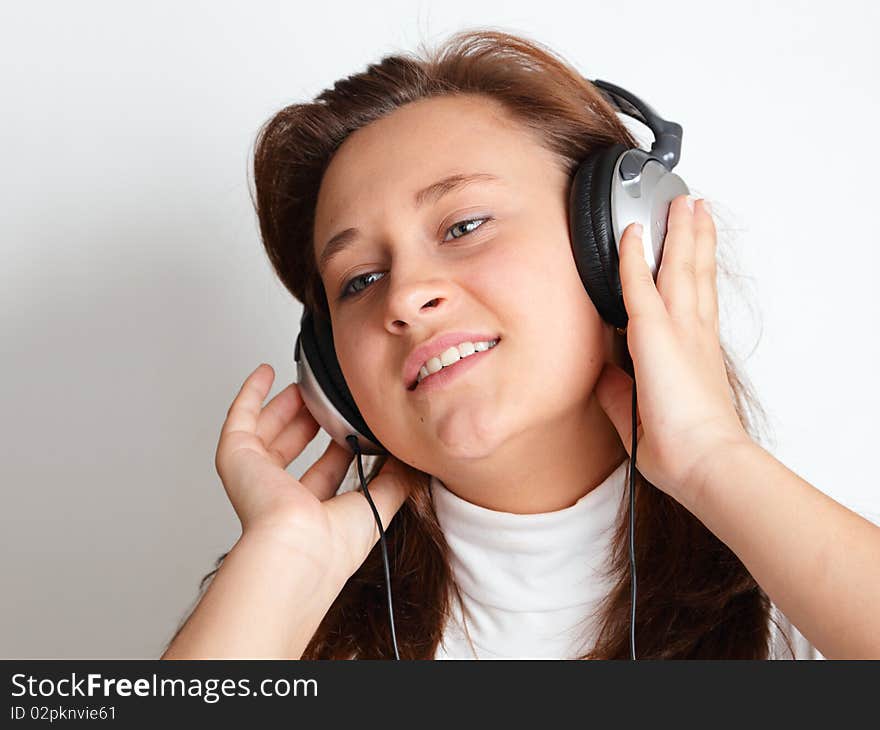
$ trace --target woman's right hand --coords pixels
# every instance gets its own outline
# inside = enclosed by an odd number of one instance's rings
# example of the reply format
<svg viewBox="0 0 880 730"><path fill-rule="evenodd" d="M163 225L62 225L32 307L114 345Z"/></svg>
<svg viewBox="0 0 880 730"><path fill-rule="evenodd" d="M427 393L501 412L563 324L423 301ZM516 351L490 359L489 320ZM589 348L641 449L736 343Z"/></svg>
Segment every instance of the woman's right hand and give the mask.
<svg viewBox="0 0 880 730"><path fill-rule="evenodd" d="M274 380L274 369L263 363L248 376L228 411L216 452L215 465L230 500L241 522L243 533L267 536L307 553L326 568L343 571L346 579L357 570L380 537L373 513L361 488L335 496L355 454L331 440L322 456L297 480L285 470L315 436L320 427L305 406L297 384L293 383L276 395L266 406L262 406ZM385 529L406 498L415 470L389 455L379 474L369 485L369 491Z"/></svg>

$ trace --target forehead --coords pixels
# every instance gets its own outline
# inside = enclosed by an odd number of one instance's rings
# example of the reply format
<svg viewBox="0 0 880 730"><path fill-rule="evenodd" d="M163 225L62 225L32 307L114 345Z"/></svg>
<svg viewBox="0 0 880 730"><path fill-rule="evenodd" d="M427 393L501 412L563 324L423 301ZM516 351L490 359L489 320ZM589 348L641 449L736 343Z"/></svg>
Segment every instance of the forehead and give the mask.
<svg viewBox="0 0 880 730"><path fill-rule="evenodd" d="M382 207L399 210L401 205L409 205L415 191L451 173L488 172L508 180L533 177L536 158L551 163L550 154L522 124L510 117L500 102L480 94L435 97L410 103L352 133L337 150L322 178L315 215L315 249L320 250L323 240L341 226L357 225L372 215L383 216Z"/></svg>

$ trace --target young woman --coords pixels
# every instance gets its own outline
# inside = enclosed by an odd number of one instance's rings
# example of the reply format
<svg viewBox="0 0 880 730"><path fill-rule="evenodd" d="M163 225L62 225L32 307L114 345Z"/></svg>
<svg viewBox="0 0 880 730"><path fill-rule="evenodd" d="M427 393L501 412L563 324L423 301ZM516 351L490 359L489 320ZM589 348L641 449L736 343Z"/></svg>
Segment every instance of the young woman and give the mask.
<svg viewBox="0 0 880 730"><path fill-rule="evenodd" d="M510 34L462 32L425 58L393 56L333 85L314 101L282 109L262 128L254 156L257 206L263 241L278 277L303 305L330 318L340 369L363 417L391 455L373 460L368 487L386 529L397 640L401 658L628 658L631 608L627 489L633 378L639 403L635 548L638 584L635 630L638 658L880 657L880 528L840 505L790 471L759 445L753 420L757 405L721 343L716 288L716 231L708 204L677 197L670 208L661 270L653 281L634 225L627 228L621 241L620 272L629 320L625 332L603 322L579 278L570 249L567 205L572 173L591 150L617 143L639 145L594 86L548 49ZM334 441L299 480L285 470L319 431L294 383L263 406L275 373L262 365L248 377L228 412L215 462L243 532L162 658L217 657L374 658L394 656L378 531L363 491L341 489L353 455ZM481 356L445 375L430 358L461 342L453 357Z"/></svg>

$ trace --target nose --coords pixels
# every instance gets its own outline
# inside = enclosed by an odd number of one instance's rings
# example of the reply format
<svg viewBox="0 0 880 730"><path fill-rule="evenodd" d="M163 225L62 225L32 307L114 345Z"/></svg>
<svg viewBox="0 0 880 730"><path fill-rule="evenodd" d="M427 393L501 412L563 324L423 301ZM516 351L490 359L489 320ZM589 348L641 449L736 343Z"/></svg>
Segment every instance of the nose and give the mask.
<svg viewBox="0 0 880 730"><path fill-rule="evenodd" d="M442 316L450 300L450 285L439 277L428 280L422 279L414 280L392 287L388 294L385 318L385 328L393 334L399 334L402 330Z"/></svg>

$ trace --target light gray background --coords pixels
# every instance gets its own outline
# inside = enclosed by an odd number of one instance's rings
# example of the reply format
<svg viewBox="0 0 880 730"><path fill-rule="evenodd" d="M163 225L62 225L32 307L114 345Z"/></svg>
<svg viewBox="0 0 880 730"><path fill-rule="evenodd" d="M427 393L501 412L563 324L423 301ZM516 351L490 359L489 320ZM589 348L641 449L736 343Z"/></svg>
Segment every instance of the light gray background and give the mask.
<svg viewBox="0 0 880 730"><path fill-rule="evenodd" d="M726 244L734 247L744 293L754 306L740 309L724 325L771 419L774 454L803 477L848 506L880 510L880 496L871 470L878 405L876 174L878 162L877 6L868 2L782 3L628 2L385 2L349 5L286 2L8 3L0 13L2 192L0 211L2 351L0 657L157 657L195 599L198 581L239 536L239 525L213 467L216 442L227 408L246 375L263 360L277 370L270 397L294 379L292 348L301 309L276 280L264 255L248 191L253 140L260 125L282 106L305 99L384 56L477 24L525 34L561 52L589 77L609 80L633 91L686 129L679 172L695 192L714 201ZM328 444L323 432L289 469L300 476Z"/></svg>

